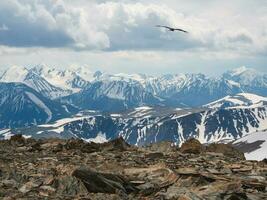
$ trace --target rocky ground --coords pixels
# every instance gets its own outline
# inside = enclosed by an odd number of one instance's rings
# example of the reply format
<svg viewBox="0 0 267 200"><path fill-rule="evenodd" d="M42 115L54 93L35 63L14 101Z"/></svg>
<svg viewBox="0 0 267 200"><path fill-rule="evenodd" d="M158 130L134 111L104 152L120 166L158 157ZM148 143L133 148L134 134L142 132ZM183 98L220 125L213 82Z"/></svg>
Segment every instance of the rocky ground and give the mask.
<svg viewBox="0 0 267 200"><path fill-rule="evenodd" d="M0 141L0 199L8 200L31 199L85 199L97 199L101 200L124 199L171 199L175 200L222 199L236 200L243 199L267 199L266 189L267 185L267 165L266 160L260 162L254 161L246 161L243 154L228 145L218 144L203 146L197 141L192 139L186 143L179 149L166 142L149 146L145 148L136 148L125 143L121 138L104 144L86 143L80 140L60 140L56 139L42 140L25 139L20 136L13 136L10 140Z"/></svg>

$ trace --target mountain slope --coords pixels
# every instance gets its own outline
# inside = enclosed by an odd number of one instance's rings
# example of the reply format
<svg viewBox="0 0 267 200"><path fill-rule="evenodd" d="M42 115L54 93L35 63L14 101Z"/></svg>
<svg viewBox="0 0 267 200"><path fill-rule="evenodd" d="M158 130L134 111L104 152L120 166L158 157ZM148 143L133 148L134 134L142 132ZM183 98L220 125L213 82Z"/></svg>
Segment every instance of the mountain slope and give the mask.
<svg viewBox="0 0 267 200"><path fill-rule="evenodd" d="M55 86L50 83L45 79L37 74L36 74L34 70L29 70L25 68L16 66L13 66L8 69L4 72L0 78L0 82L5 82L7 83L12 82L23 83L32 88L38 92L43 94L45 96L52 99L56 98L70 94L70 90L64 90L61 88Z"/></svg>
<svg viewBox="0 0 267 200"><path fill-rule="evenodd" d="M162 104L161 100L150 93L145 91L145 90L141 84L135 81L127 82L123 80L110 80L106 81L97 81L90 84L90 85L80 92L69 96L62 99L63 102L67 102L78 106L83 109L94 109L104 111L120 111L138 106L145 105L158 105Z"/></svg>
<svg viewBox="0 0 267 200"><path fill-rule="evenodd" d="M237 140L233 143L235 147L245 153L245 155L246 159L251 160L262 160L267 158L267 131L265 130L266 131L261 131L250 134L243 137Z"/></svg>
<svg viewBox="0 0 267 200"><path fill-rule="evenodd" d="M227 96L232 96L241 93L251 93L263 96L267 96L267 75L248 68L242 67L225 73L220 77L216 78L212 78L202 74L179 74L173 75L151 76L140 74L114 74L102 73L98 71L94 73L85 68L71 68L64 70L53 68L44 65L40 65L30 69L18 67L13 67L7 70L0 78L0 82L22 82L49 98L54 99L63 97L63 102L69 102L84 109L98 109L104 111L118 111L145 105L149 106L158 105L164 105L170 107L197 107L205 105Z"/></svg>
<svg viewBox="0 0 267 200"><path fill-rule="evenodd" d="M203 75L195 75L197 76L192 76L189 80L189 82L179 90L174 92L169 98L169 101L173 102L175 106L178 102L179 102L187 105L193 107L198 107L207 103L229 95L234 94L241 92L241 89L236 85L231 84L228 80L222 79L214 79L208 78Z"/></svg>
<svg viewBox="0 0 267 200"><path fill-rule="evenodd" d="M90 96L101 96L101 100L97 102L113 102L114 99L127 99L126 95L114 90L114 87L121 87L120 83L128 84L128 87L134 87L138 85L144 89L138 91L141 91L134 94L140 96L143 91L152 95L157 98L162 100L161 103L167 106L180 107L198 107L223 98L228 95L235 95L240 93L251 92L260 95L266 96L267 92L267 83L265 79L266 75L262 75L262 74L246 68L242 68L224 74L222 77L216 78L211 78L201 74L188 74L166 75L157 77L138 74L126 75L128 74L116 74L112 75L108 74L100 74L96 79L92 79L91 84L91 88L89 87L85 88L79 95L79 99L83 99L82 94L86 95L90 91ZM86 97L85 104L96 104L91 102L94 99ZM146 102L146 105L153 105L155 102ZM105 99L113 99L110 101ZM247 75L252 73L252 76ZM75 99L73 102L75 105ZM124 106L120 106L121 109ZM143 105L140 104L136 106ZM95 107L90 107L94 109ZM251 84L247 83L251 82Z"/></svg>
<svg viewBox="0 0 267 200"><path fill-rule="evenodd" d="M0 83L0 128L19 127L34 125L43 123L47 123L54 120L65 117L70 115L70 111L68 111L68 108L43 96L31 88L23 84L19 83Z"/></svg>
<svg viewBox="0 0 267 200"><path fill-rule="evenodd" d="M226 79L231 80L240 84L240 86L243 92L256 94L259 95L263 96L267 96L267 74L262 73L253 69L244 67L239 67L241 68L237 68L231 71L226 72L223 76Z"/></svg>
<svg viewBox="0 0 267 200"><path fill-rule="evenodd" d="M248 106L252 107L259 106L267 105L267 97L263 97L258 95L247 93L239 93L239 94L228 96L213 102L206 105L204 105L204 107L213 108L222 108L233 107Z"/></svg>
<svg viewBox="0 0 267 200"><path fill-rule="evenodd" d="M196 109L178 110L168 108L165 112L163 106L161 109L149 107L142 107L126 112L109 114L97 113L91 113L57 122L53 125L48 124L32 128L12 130L15 133L20 133L32 135L34 137L50 137L51 135L59 137L78 137L86 140L96 138L100 136L106 140L113 139L122 136L128 143L140 146L163 141L170 141L178 145L180 145L188 139L193 137L199 139L202 143L221 142L227 142L235 140L253 132L267 129L267 106L261 106L256 108L238 108L216 109Z"/></svg>
<svg viewBox="0 0 267 200"><path fill-rule="evenodd" d="M55 86L71 92L69 94L73 93L78 92L83 88L87 86L89 82L90 81L94 78L94 74L91 72L82 68L75 69L71 70L60 70L55 68L51 68L45 65L38 65L40 66L36 66L30 70L37 74L41 77L45 79L50 83Z"/></svg>

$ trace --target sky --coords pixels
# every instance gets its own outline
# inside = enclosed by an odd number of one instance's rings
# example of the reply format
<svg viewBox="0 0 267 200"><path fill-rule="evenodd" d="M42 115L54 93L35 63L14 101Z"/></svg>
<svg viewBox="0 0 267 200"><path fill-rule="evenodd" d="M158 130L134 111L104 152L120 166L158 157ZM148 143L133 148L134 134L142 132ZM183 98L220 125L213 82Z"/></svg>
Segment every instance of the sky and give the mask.
<svg viewBox="0 0 267 200"><path fill-rule="evenodd" d="M45 64L53 67L66 68L73 66L80 66L87 67L92 70L100 70L115 73L138 73L155 74L178 73L182 72L195 73L218 74L244 65L267 73L267 0L261 0L180 0L74 0L9 0L0 2L0 70L13 65L26 66L32 66L40 64ZM155 26L160 24L188 30L188 34L180 32L171 32Z"/></svg>

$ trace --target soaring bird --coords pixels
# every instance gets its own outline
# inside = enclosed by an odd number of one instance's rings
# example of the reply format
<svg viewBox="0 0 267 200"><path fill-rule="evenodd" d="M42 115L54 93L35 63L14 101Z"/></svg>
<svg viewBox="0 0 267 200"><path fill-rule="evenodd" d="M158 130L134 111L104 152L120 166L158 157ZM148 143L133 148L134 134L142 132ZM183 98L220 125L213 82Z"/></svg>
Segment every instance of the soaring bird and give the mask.
<svg viewBox="0 0 267 200"><path fill-rule="evenodd" d="M180 31L185 33L189 33L188 32L182 29L169 27L168 26L158 25L156 27L164 28L168 29L168 30L173 32L176 31Z"/></svg>

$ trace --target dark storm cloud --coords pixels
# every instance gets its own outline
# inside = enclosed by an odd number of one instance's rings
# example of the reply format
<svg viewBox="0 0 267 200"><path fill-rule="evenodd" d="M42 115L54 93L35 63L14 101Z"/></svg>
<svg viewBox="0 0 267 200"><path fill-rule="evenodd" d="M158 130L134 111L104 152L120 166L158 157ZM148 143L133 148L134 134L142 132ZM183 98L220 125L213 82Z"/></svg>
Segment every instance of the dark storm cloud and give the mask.
<svg viewBox="0 0 267 200"><path fill-rule="evenodd" d="M66 46L72 43L74 41L67 35L61 30L58 29L50 30L47 26L44 21L36 19L38 16L31 15L32 19L29 19L31 11L18 7L22 5L15 3L17 2L10 0L12 1L8 1L0 2L0 24L3 24L6 30L2 31L0 29L0 44L3 45L18 47L33 47L37 46L46 47L59 47Z"/></svg>

